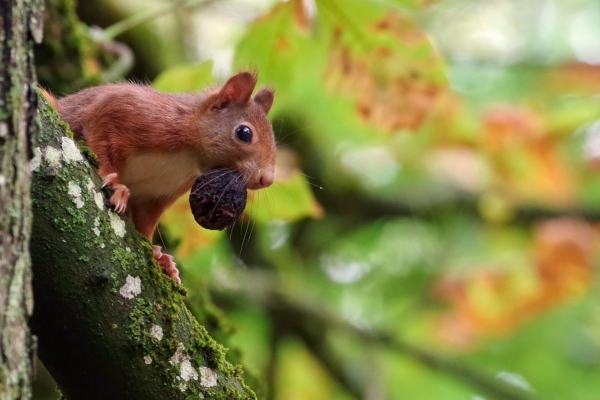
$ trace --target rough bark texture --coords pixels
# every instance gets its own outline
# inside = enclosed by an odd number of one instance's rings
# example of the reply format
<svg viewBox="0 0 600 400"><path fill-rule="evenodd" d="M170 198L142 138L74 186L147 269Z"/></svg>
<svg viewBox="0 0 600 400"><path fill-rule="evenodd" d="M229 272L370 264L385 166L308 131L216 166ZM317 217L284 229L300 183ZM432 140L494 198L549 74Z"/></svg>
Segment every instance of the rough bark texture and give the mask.
<svg viewBox="0 0 600 400"><path fill-rule="evenodd" d="M32 86L35 81L32 56L33 37L41 40L41 30L39 18L40 4L34 1L18 0L2 0L0 4L0 217L0 400L27 399L31 397L32 360L34 349L28 325L28 320L32 312L31 271L29 252L29 238L31 229L30 176L29 163L33 139L36 131L33 121L35 113L36 94Z"/></svg>
<svg viewBox="0 0 600 400"><path fill-rule="evenodd" d="M34 149L32 191L34 221L31 243L34 276L35 314L32 320L32 329L39 338L39 357L57 382L65 397L69 399L256 399L255 394L241 381L241 370L225 362L225 349L213 340L183 304L184 289L166 276L152 258L152 246L135 231L130 221L115 214L109 209L106 194L102 192L99 178L81 150L66 133L66 125L60 121L52 108L43 101L39 108L42 125L39 148Z"/></svg>

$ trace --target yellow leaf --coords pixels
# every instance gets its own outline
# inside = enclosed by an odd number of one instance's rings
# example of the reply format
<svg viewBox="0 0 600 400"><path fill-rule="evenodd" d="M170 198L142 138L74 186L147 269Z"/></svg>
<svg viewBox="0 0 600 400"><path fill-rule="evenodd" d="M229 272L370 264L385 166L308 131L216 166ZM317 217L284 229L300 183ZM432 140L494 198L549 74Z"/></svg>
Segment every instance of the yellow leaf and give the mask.
<svg viewBox="0 0 600 400"><path fill-rule="evenodd" d="M212 246L225 234L221 231L213 231L205 229L199 226L192 215L189 204L189 193L180 198L174 205L165 212L161 219L161 223L166 227L169 237L175 241L179 242L176 252L177 257L184 260L191 256L199 249Z"/></svg>

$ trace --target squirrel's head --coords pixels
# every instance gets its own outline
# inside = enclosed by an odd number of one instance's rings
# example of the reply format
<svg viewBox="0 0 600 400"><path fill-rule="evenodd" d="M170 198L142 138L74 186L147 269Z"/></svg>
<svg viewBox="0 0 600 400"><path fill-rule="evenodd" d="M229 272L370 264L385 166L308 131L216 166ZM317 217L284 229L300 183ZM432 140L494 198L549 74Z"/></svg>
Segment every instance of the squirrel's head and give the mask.
<svg viewBox="0 0 600 400"><path fill-rule="evenodd" d="M211 169L220 167L236 169L246 181L247 188L258 189L269 187L274 181L276 154L276 146L272 127L267 115L274 101L274 91L269 88L262 88L252 97L257 80L256 74L248 72L242 72L233 76L222 86L212 91L202 105L202 118L197 118L202 132L203 164Z"/></svg>

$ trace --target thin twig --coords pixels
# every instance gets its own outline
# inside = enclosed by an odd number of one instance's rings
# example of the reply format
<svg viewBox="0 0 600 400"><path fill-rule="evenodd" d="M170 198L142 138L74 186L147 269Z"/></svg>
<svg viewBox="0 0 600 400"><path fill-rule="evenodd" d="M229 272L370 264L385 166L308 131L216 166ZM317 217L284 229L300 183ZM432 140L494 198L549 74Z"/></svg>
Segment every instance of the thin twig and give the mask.
<svg viewBox="0 0 600 400"><path fill-rule="evenodd" d="M162 7L155 9L142 11L120 21L104 29L103 39L108 41L112 40L126 31L136 27L142 24L150 21L181 8L191 7L202 4L203 5L207 5L216 1L217 0L175 0L175 1Z"/></svg>

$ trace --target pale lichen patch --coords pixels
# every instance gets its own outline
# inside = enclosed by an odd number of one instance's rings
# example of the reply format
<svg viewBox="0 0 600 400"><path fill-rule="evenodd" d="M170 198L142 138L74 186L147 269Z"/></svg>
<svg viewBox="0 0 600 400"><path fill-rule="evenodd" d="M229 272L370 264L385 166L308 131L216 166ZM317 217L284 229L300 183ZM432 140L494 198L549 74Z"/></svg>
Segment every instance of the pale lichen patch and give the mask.
<svg viewBox="0 0 600 400"><path fill-rule="evenodd" d="M205 367L200 367L200 382L201 386L206 387L213 387L217 386L218 382L217 381L217 376L216 372L209 368Z"/></svg>
<svg viewBox="0 0 600 400"><path fill-rule="evenodd" d="M163 330L161 326L157 325L153 325L150 330L151 335L157 340L159 341L162 340L163 336Z"/></svg>
<svg viewBox="0 0 600 400"><path fill-rule="evenodd" d="M179 388L181 392L185 392L187 389L187 384L184 382L183 382L179 384Z"/></svg>
<svg viewBox="0 0 600 400"><path fill-rule="evenodd" d="M51 146L47 146L44 150L43 153L43 157L48 163L50 167L55 168L61 168L62 166L61 155L62 155L61 151Z"/></svg>
<svg viewBox="0 0 600 400"><path fill-rule="evenodd" d="M104 199L102 193L96 190L95 186L92 180L88 178L87 188L89 192L93 195L95 203L100 210L104 210Z"/></svg>
<svg viewBox="0 0 600 400"><path fill-rule="evenodd" d="M117 214L110 211L107 213L109 214L111 226L115 234L120 237L124 237L125 233L126 233L125 222L120 218L118 214Z"/></svg>
<svg viewBox="0 0 600 400"><path fill-rule="evenodd" d="M82 191L81 192L81 187L75 183L71 181L68 184L68 192L73 198L76 208L82 208L85 204L81 197Z"/></svg>
<svg viewBox="0 0 600 400"><path fill-rule="evenodd" d="M126 278L126 282L120 289L119 293L124 297L128 299L132 299L141 293L141 279L138 277L133 277L129 274Z"/></svg>
<svg viewBox="0 0 600 400"><path fill-rule="evenodd" d="M198 380L199 375L196 369L191 365L190 357L185 355L184 351L185 349L183 343L179 343L175 354L171 357L170 362L173 365L180 365L180 369L179 374L176 378L183 381Z"/></svg>
<svg viewBox="0 0 600 400"><path fill-rule="evenodd" d="M184 381L197 380L199 376L198 373L192 365L190 359L186 357L181 363L180 366L180 373L179 375Z"/></svg>
<svg viewBox="0 0 600 400"><path fill-rule="evenodd" d="M4 187L6 184L7 180L5 176L1 174L0 175L0 188L4 188Z"/></svg>
<svg viewBox="0 0 600 400"><path fill-rule="evenodd" d="M100 236L100 232L101 233L99 229L100 224L99 217L96 217L94 221L94 225L93 232L94 232L96 236Z"/></svg>
<svg viewBox="0 0 600 400"><path fill-rule="evenodd" d="M71 181L68 184L69 192L68 190L69 194L70 194L75 197L81 197L81 187L75 183Z"/></svg>
<svg viewBox="0 0 600 400"><path fill-rule="evenodd" d="M144 355L144 360L145 364L150 365L152 362L153 361L150 355L146 355L145 357Z"/></svg>
<svg viewBox="0 0 600 400"><path fill-rule="evenodd" d="M36 171L38 170L41 164L42 158L42 152L40 148L36 146L33 150L33 155L35 156L31 159L30 164L30 170L31 172Z"/></svg>
<svg viewBox="0 0 600 400"><path fill-rule="evenodd" d="M102 193L98 192L95 190L93 190L94 201L99 209L102 210L104 209L104 199Z"/></svg>
<svg viewBox="0 0 600 400"><path fill-rule="evenodd" d="M184 347L183 343L179 342L175 354L171 357L170 362L173 366L174 365L181 363L185 357L184 354L185 347Z"/></svg>
<svg viewBox="0 0 600 400"><path fill-rule="evenodd" d="M69 163L78 161L82 161L84 160L82 155L75 142L67 136L61 138L62 142L63 158L66 163Z"/></svg>

